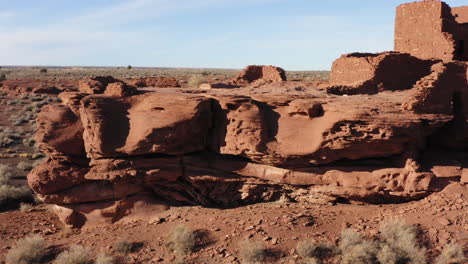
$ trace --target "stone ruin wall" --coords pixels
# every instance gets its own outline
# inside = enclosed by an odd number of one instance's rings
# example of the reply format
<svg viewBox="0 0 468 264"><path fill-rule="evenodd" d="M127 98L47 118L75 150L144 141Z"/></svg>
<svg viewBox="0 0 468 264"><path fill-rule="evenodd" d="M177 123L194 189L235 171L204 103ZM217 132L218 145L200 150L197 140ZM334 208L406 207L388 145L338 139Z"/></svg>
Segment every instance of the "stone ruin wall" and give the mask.
<svg viewBox="0 0 468 264"><path fill-rule="evenodd" d="M453 7L452 10L452 14L454 15L457 22L457 23L461 24L468 23L468 6L464 6L460 7Z"/></svg>
<svg viewBox="0 0 468 264"><path fill-rule="evenodd" d="M400 5L397 9L395 28L395 51L407 53L422 59L439 59L446 62L454 60L468 60L468 25L464 24L467 19L467 7L460 7L453 10L445 3L440 1L423 1L404 4ZM454 15L458 15L457 19Z"/></svg>

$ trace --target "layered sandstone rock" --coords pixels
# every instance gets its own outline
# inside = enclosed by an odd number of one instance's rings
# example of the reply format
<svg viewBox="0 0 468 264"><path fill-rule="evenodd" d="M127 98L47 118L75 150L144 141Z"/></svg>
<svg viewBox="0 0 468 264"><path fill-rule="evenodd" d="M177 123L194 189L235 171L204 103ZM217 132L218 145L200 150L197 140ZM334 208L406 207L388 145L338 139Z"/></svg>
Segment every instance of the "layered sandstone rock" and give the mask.
<svg viewBox="0 0 468 264"><path fill-rule="evenodd" d="M281 82L286 80L286 76L285 72L282 68L274 66L253 65L248 66L233 79L232 82L234 85L243 86L258 82L262 85L272 82Z"/></svg>
<svg viewBox="0 0 468 264"><path fill-rule="evenodd" d="M335 94L346 94L350 95L357 94L374 94L380 91L388 90L393 91L410 89L417 81L431 72L431 65L435 62L420 60L408 54L395 52L373 53L353 53L343 55L333 63L332 70L330 76L330 87L327 88L329 92Z"/></svg>
<svg viewBox="0 0 468 264"><path fill-rule="evenodd" d="M286 196L291 200L329 202L338 199L372 202L404 201L425 196L434 190L435 175L417 162L417 154L426 148L426 139L452 120L452 114L398 110L413 90L393 92L383 92L371 97L312 96L260 95L243 96L223 95L207 92L203 96L174 92L152 92L126 97L72 93L61 94L63 105L45 107L38 119L38 143L51 157L32 171L28 177L30 186L45 202L57 205L55 209L65 223L79 226L84 223L112 222L140 208L157 208L163 204L199 204L207 206L231 206L268 201L274 201Z"/></svg>

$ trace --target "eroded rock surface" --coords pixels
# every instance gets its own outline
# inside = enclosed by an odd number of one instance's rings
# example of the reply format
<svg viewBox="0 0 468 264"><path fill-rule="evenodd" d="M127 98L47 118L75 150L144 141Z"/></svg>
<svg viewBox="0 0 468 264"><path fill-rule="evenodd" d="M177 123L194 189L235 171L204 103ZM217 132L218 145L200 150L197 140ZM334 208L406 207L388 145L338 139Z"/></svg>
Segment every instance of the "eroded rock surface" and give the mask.
<svg viewBox="0 0 468 264"><path fill-rule="evenodd" d="M286 82L285 70L272 66L249 66L225 87L200 89L133 89L128 87L179 87L176 79L146 78L127 81L130 86L111 77L97 77L81 81L79 93L67 92L59 94L63 105L44 107L38 118L37 140L41 149L50 156L46 161L32 170L28 177L29 184L42 200L53 205L63 223L78 226L88 223L111 223L136 212L160 210L166 205L179 204L214 206L236 206L253 203L282 200L317 203L356 202L379 203L402 202L427 196L454 182L466 184L468 161L468 96L466 55L454 53L457 47L453 37L465 36L463 25L456 22L447 5L438 1L424 1L398 7L396 50L412 53L387 52L375 54L355 53L344 55L333 64L330 85L326 91L319 89L303 91L295 82ZM408 25L408 21L428 23L434 34L421 37L409 34L420 27ZM465 21L465 9L457 9L459 20ZM413 20L401 19L416 14Z"/></svg>
<svg viewBox="0 0 468 264"><path fill-rule="evenodd" d="M331 202L343 200L377 203L398 202L420 198L440 189L441 180L433 172L431 163L420 163L419 154L428 148L427 140L441 131L456 118L454 113L427 106L423 111L408 106L410 102L421 100L419 84L415 88L399 91L385 91L372 95L341 96L318 93L311 95L258 94L234 95L214 89L199 95L166 89L123 97L109 96L105 94L61 93L62 105L45 107L39 117L37 139L42 149L51 156L48 160L34 169L28 177L31 188L46 202L57 205L56 210L65 223L79 226L86 222L101 223L115 221L139 208L147 208L159 204L184 204L212 206L231 206L283 199L314 202ZM442 73L454 66L442 64L431 69ZM426 89L439 89L436 84ZM435 102L424 99L429 106ZM439 103L452 104L445 99Z"/></svg>
<svg viewBox="0 0 468 264"><path fill-rule="evenodd" d="M343 55L333 63L328 91L335 94L346 94L350 95L357 94L375 94L381 91L388 90L393 91L410 89L417 81L431 72L431 65L436 62L429 60L422 60L414 57L408 54L395 52L385 52L383 53L353 53Z"/></svg>
<svg viewBox="0 0 468 264"><path fill-rule="evenodd" d="M282 68L274 66L256 65L249 65L233 79L232 82L234 85L243 86L249 85L252 86L259 86L264 85L268 83L275 82L279 82L286 81L286 76L285 72Z"/></svg>

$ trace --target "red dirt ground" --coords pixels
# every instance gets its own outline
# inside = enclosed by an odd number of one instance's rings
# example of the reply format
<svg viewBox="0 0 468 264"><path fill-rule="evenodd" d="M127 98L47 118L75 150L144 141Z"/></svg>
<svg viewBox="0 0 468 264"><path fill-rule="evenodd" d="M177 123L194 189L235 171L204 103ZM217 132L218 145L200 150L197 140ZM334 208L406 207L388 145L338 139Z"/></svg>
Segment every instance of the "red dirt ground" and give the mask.
<svg viewBox="0 0 468 264"><path fill-rule="evenodd" d="M335 205L327 204L323 205L288 203L268 203L230 209L216 209L197 207L173 207L166 211L150 216L145 220L125 220L112 225L86 226L80 230L75 230L64 237L63 227L55 215L49 212L45 205L40 205L25 213L14 211L0 213L0 255L4 255L16 240L32 233L43 235L52 249L57 250L71 245L80 244L93 249L96 253L102 250L111 251L111 245L121 238L128 238L129 241L141 243L141 247L135 253L131 253L125 263L172 263L176 257L164 247L164 242L168 232L175 226L183 223L196 232L198 242L196 251L187 257L185 263L239 263L238 241L248 238L262 242L270 249L269 260L276 263L297 263L298 257L294 249L298 241L309 238L334 242L338 240L340 232L347 227L360 231L369 236L377 235L379 225L389 219L400 218L411 224L416 224L421 228L426 247L431 248L429 255L437 254L441 247L451 242L457 242L463 245L468 245L468 187L454 183L441 192L418 201L402 204L374 205L341 204Z"/></svg>

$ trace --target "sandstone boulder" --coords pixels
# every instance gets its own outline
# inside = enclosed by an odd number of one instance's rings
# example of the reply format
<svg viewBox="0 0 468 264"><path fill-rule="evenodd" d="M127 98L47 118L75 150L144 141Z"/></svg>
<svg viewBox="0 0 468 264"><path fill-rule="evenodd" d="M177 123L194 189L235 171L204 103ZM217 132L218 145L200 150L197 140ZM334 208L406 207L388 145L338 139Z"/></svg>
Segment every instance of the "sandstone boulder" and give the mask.
<svg viewBox="0 0 468 264"><path fill-rule="evenodd" d="M266 83L273 82L279 82L286 81L286 76L285 71L281 68L275 66L253 65L248 66L233 79L232 83L236 85L243 86L247 85L256 81L262 81Z"/></svg>
<svg viewBox="0 0 468 264"><path fill-rule="evenodd" d="M84 175L88 172L89 168L86 166L80 166L77 164L67 161L56 159L50 159L50 158L32 170L28 177L28 183L32 190L39 194L45 195L62 191L85 182Z"/></svg>
<svg viewBox="0 0 468 264"><path fill-rule="evenodd" d="M148 93L132 97L128 99L112 98L98 95L85 97L81 103L80 114L84 129L83 136L88 157L96 158L154 154L163 154L174 155L203 150L206 146L206 139L211 123L211 99L203 97L181 94Z"/></svg>
<svg viewBox="0 0 468 264"><path fill-rule="evenodd" d="M330 76L330 84L328 91L334 94L346 94L350 95L357 94L374 94L384 90L406 90L411 88L417 81L431 72L432 61L421 60L408 54L395 52L373 53L352 53L343 55L333 63L332 70Z"/></svg>
<svg viewBox="0 0 468 264"><path fill-rule="evenodd" d="M110 96L125 97L134 95L137 93L137 89L122 82L114 82L116 83L112 83L108 84L104 92L105 95Z"/></svg>
<svg viewBox="0 0 468 264"><path fill-rule="evenodd" d="M79 81L79 92L91 94L102 94L110 83L120 82L120 81L111 76L94 76L96 77L87 78Z"/></svg>
<svg viewBox="0 0 468 264"><path fill-rule="evenodd" d="M36 139L41 150L49 155L63 155L75 157L85 157L86 153L84 148L83 133L83 127L80 119L68 106L62 105L46 105L38 115L36 122L37 126Z"/></svg>

